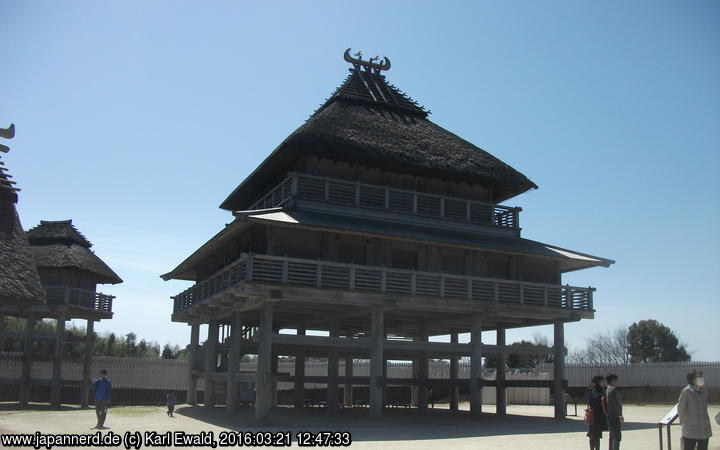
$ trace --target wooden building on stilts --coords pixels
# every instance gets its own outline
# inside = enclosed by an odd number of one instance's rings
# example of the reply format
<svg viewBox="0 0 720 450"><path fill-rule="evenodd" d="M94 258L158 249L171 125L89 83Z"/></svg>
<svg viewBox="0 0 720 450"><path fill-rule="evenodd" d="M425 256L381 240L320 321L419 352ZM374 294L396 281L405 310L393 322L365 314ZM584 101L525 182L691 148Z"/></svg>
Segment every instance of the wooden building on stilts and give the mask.
<svg viewBox="0 0 720 450"><path fill-rule="evenodd" d="M58 408L62 400L61 392L64 386L81 386L79 404L88 406L89 392L90 365L94 341L94 322L112 318L112 296L97 292L97 284L115 284L123 281L89 248L93 245L73 226L71 220L59 221L44 221L25 233L20 225L14 205L17 198L16 189L9 184L4 169L0 168L0 248L0 350L3 339L13 339L22 342L22 355L7 355L0 352L0 358L21 359L22 371L20 378L9 378L0 374L0 382L19 385L19 403L26 406L31 399L31 387L39 385L50 385L50 403ZM64 343L72 339L84 342L82 381L62 379L62 365L65 358ZM37 361L52 361L52 377L48 379L32 378L32 364ZM66 322L75 319L86 320L86 336L72 337L66 334ZM13 332L3 329L6 317L17 317L25 320L23 332ZM54 334L38 333L35 328L38 320L53 319L57 326ZM33 354L33 343L37 341L52 342L52 355Z"/></svg>
<svg viewBox="0 0 720 450"><path fill-rule="evenodd" d="M175 296L172 320L191 326L188 399L196 402L198 377L204 379L204 404L213 407L223 384L226 409L236 410L240 382L255 382L257 418L267 417L274 402L277 382L294 382L294 407L304 407L304 383L327 383L327 410L352 404L352 386L369 386L369 410L372 417L380 417L386 404L384 390L388 385L412 385L418 390L417 408L427 409L428 358L450 359L450 378L432 381L433 386L449 385L451 409L458 409L458 389L469 390L472 415L478 416L482 409L481 388L488 385L497 387L497 413L505 414L505 389L510 386L548 387L553 393L556 417L564 417L564 323L594 318L593 288L562 285L562 273L598 266L608 267L614 261L522 238L519 208L499 204L537 186L522 174L485 151L428 120L428 112L388 82L382 72L390 68L389 59L367 61L344 53L351 66L349 76L322 106L263 161L222 203L221 208L231 211L235 219L163 278L195 281L195 285ZM538 325L554 325L554 380L544 381L506 380L505 363L508 353L547 351L506 345L506 329ZM411 360L414 366L413 378L391 379L386 375L387 360ZM328 358L327 376L305 376L305 362L308 357ZM482 380L482 357L498 357L497 380ZM278 356L295 357L295 373L278 373ZM353 359L370 359L370 376L353 375ZM240 357L257 354L257 372L239 371ZM471 357L470 379L458 378L458 358ZM497 332L497 344L482 344L481 331ZM200 324L209 325L204 350L200 351ZM431 342L431 336L450 335L450 342ZM457 334L470 332L470 343L459 343ZM346 370L339 374L339 360L344 359Z"/></svg>

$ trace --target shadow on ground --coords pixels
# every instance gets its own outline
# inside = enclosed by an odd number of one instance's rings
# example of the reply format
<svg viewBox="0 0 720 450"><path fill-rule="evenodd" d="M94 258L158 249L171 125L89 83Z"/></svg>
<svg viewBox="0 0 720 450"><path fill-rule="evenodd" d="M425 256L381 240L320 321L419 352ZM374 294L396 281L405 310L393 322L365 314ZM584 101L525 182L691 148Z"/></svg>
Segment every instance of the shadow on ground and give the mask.
<svg viewBox="0 0 720 450"><path fill-rule="evenodd" d="M503 435L549 434L564 433L585 433L587 428L581 421L572 419L558 420L552 418L517 415L507 415L503 417L488 413L477 419L473 419L467 411L454 412L439 410L431 410L426 413L421 413L416 410L386 410L382 419L369 419L367 409L355 408L342 410L334 414L318 408L306 408L301 411L282 407L273 408L269 419L260 421L254 418L254 411L252 407L241 408L235 413L229 414L222 408L207 409L201 406L186 406L176 410L177 414L215 426L240 431L346 431L351 431L353 441L395 441L461 438ZM623 430L634 430L656 428L655 423L627 422L623 426Z"/></svg>
<svg viewBox="0 0 720 450"><path fill-rule="evenodd" d="M4 402L0 404L0 411L72 411L82 409L80 406L64 405L60 407L55 407L45 403L29 403L28 405L24 406L19 405L17 402ZM91 409L92 407L87 409Z"/></svg>

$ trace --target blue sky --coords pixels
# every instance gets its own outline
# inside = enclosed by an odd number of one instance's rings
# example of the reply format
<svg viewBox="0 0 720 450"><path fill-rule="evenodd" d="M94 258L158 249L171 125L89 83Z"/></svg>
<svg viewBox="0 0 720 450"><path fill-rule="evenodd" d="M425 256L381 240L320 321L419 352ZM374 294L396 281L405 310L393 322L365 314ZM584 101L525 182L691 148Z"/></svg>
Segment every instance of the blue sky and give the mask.
<svg viewBox="0 0 720 450"><path fill-rule="evenodd" d="M505 203L522 207L523 236L618 260L610 269L595 269L568 274L566 283L596 286L596 319L566 326L569 347L583 346L585 336L651 317L673 328L698 360L720 360L720 347L713 344L719 316L720 192L720 3L713 1L559 1L227 2L152 1L68 2L0 0L0 42L4 42L0 80L0 126L17 123L17 135L4 159L22 190L18 209L26 229L42 220L70 219L95 245L94 250L119 273L126 283L101 289L117 296L114 319L95 328L185 345L189 337L188 326L170 323L171 296L188 286L184 281L163 282L160 277L232 219L217 206L281 140L298 127L343 80L348 70L340 55L348 47L390 57L393 63L387 78L433 112L430 119L494 154L530 177L540 188ZM551 336L547 328L510 332L509 341L531 337L536 330Z"/></svg>

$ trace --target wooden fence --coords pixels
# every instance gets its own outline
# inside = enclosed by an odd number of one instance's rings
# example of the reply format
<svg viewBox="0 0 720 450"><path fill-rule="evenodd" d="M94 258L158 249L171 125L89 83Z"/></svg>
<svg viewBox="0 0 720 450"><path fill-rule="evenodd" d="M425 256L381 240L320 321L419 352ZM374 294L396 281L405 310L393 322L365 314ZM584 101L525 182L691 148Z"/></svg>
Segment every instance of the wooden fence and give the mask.
<svg viewBox="0 0 720 450"><path fill-rule="evenodd" d="M619 374L623 387L681 387L686 384L686 373L692 369L703 370L707 386L720 387L720 362L682 362L624 366L598 365L567 365L566 378L571 389L587 386L593 375L613 373ZM100 369L107 369L114 386L126 388L178 390L183 392L187 386L187 361L151 358L95 357L92 361L91 375L95 376ZM507 397L510 404L550 404L550 390L545 388L513 388L508 388ZM508 371L507 380L548 380L553 378L553 368L550 364L531 371ZM412 378L412 363L403 361L390 361L386 375L390 378ZM435 379L449 378L449 360L431 360L429 364L429 385ZM20 378L22 361L2 359L0 363L2 378ZM66 380L80 380L82 376L82 363L73 361L64 361L62 369L62 378ZM33 362L31 375L32 379L49 379L52 375L52 362ZM305 365L305 376L327 376L327 365L325 361L307 361ZM358 376L369 376L369 360L356 360L353 365L353 375ZM283 374L294 374L294 360L279 360L278 371ZM464 360L459 363L458 377L462 379L469 379L470 367L468 361ZM483 401L490 404L494 404L495 390L492 386L483 389ZM241 371L255 371L255 361L241 363ZM490 381L496 378L494 370L485 368L483 376ZM280 390L292 390L292 383L282 382L277 384ZM307 383L306 389L322 389L326 385L317 383ZM340 360L339 375L345 375L345 364ZM204 388L200 379L199 390Z"/></svg>

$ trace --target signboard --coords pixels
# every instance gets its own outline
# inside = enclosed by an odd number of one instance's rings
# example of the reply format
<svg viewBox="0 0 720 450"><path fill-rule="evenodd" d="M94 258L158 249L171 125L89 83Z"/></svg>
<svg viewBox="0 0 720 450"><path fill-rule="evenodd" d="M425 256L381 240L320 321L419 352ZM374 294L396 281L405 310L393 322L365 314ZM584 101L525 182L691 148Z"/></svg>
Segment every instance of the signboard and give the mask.
<svg viewBox="0 0 720 450"><path fill-rule="evenodd" d="M658 423L662 425L671 425L678 417L678 405L676 404Z"/></svg>

